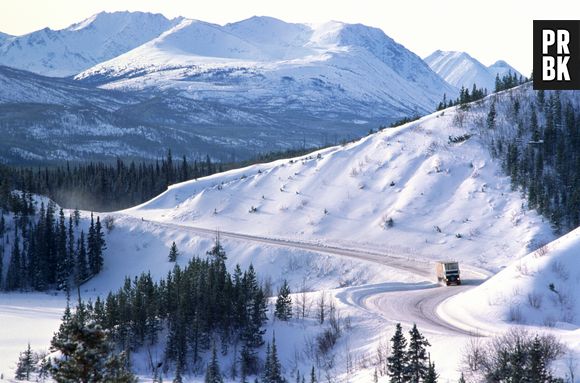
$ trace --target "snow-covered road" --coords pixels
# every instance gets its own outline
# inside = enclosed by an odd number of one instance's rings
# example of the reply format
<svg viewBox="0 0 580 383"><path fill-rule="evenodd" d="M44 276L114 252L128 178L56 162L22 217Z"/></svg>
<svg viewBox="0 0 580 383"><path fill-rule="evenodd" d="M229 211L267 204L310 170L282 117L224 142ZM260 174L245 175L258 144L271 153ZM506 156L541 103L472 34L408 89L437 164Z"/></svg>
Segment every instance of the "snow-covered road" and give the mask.
<svg viewBox="0 0 580 383"><path fill-rule="evenodd" d="M425 279L424 283L390 283L367 285L348 288L338 294L338 298L346 304L353 305L378 315L390 321L411 324L415 323L423 329L441 335L454 335L471 336L478 333L477 329L469 330L457 327L444 319L438 314L437 309L441 303L453 296L476 286L483 282L490 274L485 271L462 264L463 285L459 286L445 287L433 282L435 268L433 262L390 254L331 246L308 242L301 242L275 238L268 238L238 233L220 231L220 237L236 240L251 241L276 246L280 246L353 258L379 263L397 269L415 274ZM163 222L149 222L153 224L164 226L206 236L215 236L215 230Z"/></svg>

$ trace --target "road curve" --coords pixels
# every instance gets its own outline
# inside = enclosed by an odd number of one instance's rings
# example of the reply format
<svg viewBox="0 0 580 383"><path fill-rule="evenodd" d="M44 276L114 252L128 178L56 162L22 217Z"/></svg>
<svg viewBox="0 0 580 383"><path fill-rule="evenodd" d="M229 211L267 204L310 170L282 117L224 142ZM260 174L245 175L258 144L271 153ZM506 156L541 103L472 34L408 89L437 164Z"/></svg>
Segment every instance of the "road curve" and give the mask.
<svg viewBox="0 0 580 383"><path fill-rule="evenodd" d="M437 308L442 302L456 294L463 292L483 282L488 275L484 271L472 268L462 267L463 285L450 287L442 286L432 282L434 266L433 262L412 259L390 254L353 249L282 239L261 237L233 232L219 231L220 237L255 242L275 246L285 247L340 256L374 262L415 274L427 279L424 283L401 283L397 284L389 283L353 287L339 294L339 298L348 304L354 305L373 313L377 314L390 321L411 324L416 323L420 328L432 332L449 335L473 335L475 334L448 323L437 314ZM155 221L146 221L152 224L190 232L197 235L212 236L216 234L215 230L171 223Z"/></svg>

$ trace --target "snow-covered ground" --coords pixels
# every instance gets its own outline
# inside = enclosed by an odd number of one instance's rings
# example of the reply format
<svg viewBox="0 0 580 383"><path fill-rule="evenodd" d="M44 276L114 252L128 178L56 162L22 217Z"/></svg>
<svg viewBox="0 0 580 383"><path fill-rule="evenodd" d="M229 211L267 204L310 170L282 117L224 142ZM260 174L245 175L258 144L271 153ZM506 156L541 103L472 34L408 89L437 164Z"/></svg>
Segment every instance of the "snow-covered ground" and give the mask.
<svg viewBox="0 0 580 383"><path fill-rule="evenodd" d="M457 122L464 112L452 109L433 114L397 128L390 128L351 144L332 148L298 158L253 166L171 186L169 190L151 201L122 213L150 220L270 237L331 244L360 249L368 249L417 258L436 259L447 257L495 271L533 250L540 244L553 239L548 223L534 212L527 210L520 193L511 191L509 176L503 176L499 164L492 160L480 137L478 127L466 118L462 128ZM460 143L449 143L449 137L472 134L472 138ZM474 112L467 117L478 120Z"/></svg>
<svg viewBox="0 0 580 383"><path fill-rule="evenodd" d="M155 278L162 278L173 266L167 259L169 247L174 240L182 254L177 263L185 264L190 257L204 254L212 245L214 230L221 230L230 268L238 262L243 268L253 263L259 275L269 277L275 289L286 278L294 292L304 287L313 306L323 290L333 297L342 316L352 324L335 347L335 367L329 373L340 381L368 381L373 373L372 361L380 343L388 343L395 322L403 322L405 331L416 322L432 343L431 354L443 382L456 381L462 351L474 331L487 336L517 324L508 321L519 315L531 329L556 333L572 350L580 351L577 326L579 310L574 298L580 274L574 259L580 236L576 231L519 260L523 255L554 239L548 223L527 208L519 193L511 191L510 183L484 146L477 124L485 108L474 108L469 113L451 108L397 128L389 129L343 146L326 149L308 156L262 164L172 186L167 192L140 206L112 214L116 226L109 235L104 272L83 286L81 293L87 299L120 287L124 276L150 271ZM34 345L48 344L65 301L62 296L47 300L45 295L0 295L0 315L5 315L12 340L1 347L0 371L10 376L17 354L30 338ZM288 323L269 322L268 334L275 332L286 374L291 377L295 368L307 373L312 363L305 352L311 339L322 330L314 318L294 319ZM461 261L465 286L444 288L434 284L433 260L450 257ZM28 322L30 307L42 301L51 308L36 322ZM461 143L450 143L449 136L459 137L468 133L473 135ZM36 326L35 332L26 332L27 322ZM499 271L497 275L479 286L490 274ZM346 371L350 360L357 371ZM231 361L226 358L221 365L226 370ZM146 379L146 370L136 365ZM24 308L10 311L15 306Z"/></svg>

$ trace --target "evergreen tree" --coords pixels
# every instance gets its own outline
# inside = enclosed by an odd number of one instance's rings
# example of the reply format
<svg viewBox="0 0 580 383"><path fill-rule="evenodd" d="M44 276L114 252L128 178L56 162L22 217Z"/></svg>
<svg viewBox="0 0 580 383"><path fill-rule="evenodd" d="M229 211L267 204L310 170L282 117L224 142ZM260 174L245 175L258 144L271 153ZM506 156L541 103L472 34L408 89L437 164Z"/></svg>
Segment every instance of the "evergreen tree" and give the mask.
<svg viewBox="0 0 580 383"><path fill-rule="evenodd" d="M106 243L104 238L104 234L100 220L100 216L97 216L95 227L95 250L94 265L92 271L94 275L98 274L102 269L104 261L103 256L103 251L106 250Z"/></svg>
<svg viewBox="0 0 580 383"><path fill-rule="evenodd" d="M18 289L22 287L22 272L21 253L19 243L19 235L16 230L15 235L14 243L12 249L11 256L7 272L6 281L6 289L10 291Z"/></svg>
<svg viewBox="0 0 580 383"><path fill-rule="evenodd" d="M292 301L290 296L291 292L286 280L285 279L279 291L275 306L275 316L279 319L283 321L287 321L291 318L292 314Z"/></svg>
<svg viewBox="0 0 580 383"><path fill-rule="evenodd" d="M427 340L418 330L416 324L414 324L410 332L409 347L407 353L407 359L408 363L407 365L406 374L409 378L408 382L415 383L419 383L427 375L427 371L429 367L428 362L428 356L426 351L426 347L431 346Z"/></svg>
<svg viewBox="0 0 580 383"><path fill-rule="evenodd" d="M224 261L227 259L226 253L222 245L221 246L220 235L218 231L215 238L215 240L214 245L211 250L208 251L207 254L219 260Z"/></svg>
<svg viewBox="0 0 580 383"><path fill-rule="evenodd" d="M210 363L207 368L205 378L205 383L223 383L223 379L221 373L217 356L215 343L212 349L212 358Z"/></svg>
<svg viewBox="0 0 580 383"><path fill-rule="evenodd" d="M429 362L427 371L425 377L423 381L425 383L437 383L438 379L438 375L436 372L434 363Z"/></svg>
<svg viewBox="0 0 580 383"><path fill-rule="evenodd" d="M552 378L548 372L546 368L543 352L542 345L539 337L536 335L533 342L529 355L529 366L528 370L526 374L526 382L533 383L538 383L551 382Z"/></svg>
<svg viewBox="0 0 580 383"><path fill-rule="evenodd" d="M34 363L32 351L29 342L27 348L24 352L21 352L19 358L16 369L15 374L15 379L20 380L30 380L31 373L34 371Z"/></svg>
<svg viewBox="0 0 580 383"><path fill-rule="evenodd" d="M496 125L495 118L496 120L496 113L495 102L492 102L490 106L490 109L487 116L487 125L488 129L494 129Z"/></svg>
<svg viewBox="0 0 580 383"><path fill-rule="evenodd" d="M77 278L77 284L82 284L88 277L87 260L87 256L86 252L84 231L81 231L77 246L77 274L76 272Z"/></svg>
<svg viewBox="0 0 580 383"><path fill-rule="evenodd" d="M388 375L391 383L408 383L407 377L408 355L406 351L407 341L404 337L400 323L397 323L395 333L391 339L391 354L387 359Z"/></svg>
<svg viewBox="0 0 580 383"><path fill-rule="evenodd" d="M267 349L266 360L264 369L263 382L266 383L285 383L286 381L282 375L281 367L282 367L278 357L276 344L275 340L275 336L273 334L272 341L272 346L268 345Z"/></svg>
<svg viewBox="0 0 580 383"><path fill-rule="evenodd" d="M170 262L176 262L177 258L179 254L177 247L175 242L173 242L171 246L168 258Z"/></svg>
<svg viewBox="0 0 580 383"><path fill-rule="evenodd" d="M94 320L90 319L86 308L81 302L73 315L65 313L71 318L64 320L59 332L53 339L51 343L51 351L57 351L61 353L61 357L55 360L51 370L51 375L56 382L61 383L74 381L84 383L111 381L122 383L136 382L136 378L126 369L126 363L122 355L118 357L108 340L107 333Z"/></svg>
<svg viewBox="0 0 580 383"><path fill-rule="evenodd" d="M89 272L91 276L93 276L99 273L103 265L102 250L103 243L102 232L98 234L92 212L91 214L91 220L87 238L87 249Z"/></svg>
<svg viewBox="0 0 580 383"><path fill-rule="evenodd" d="M56 231L57 237L56 251L57 287L59 289L66 289L71 270L68 262L67 249L67 233L63 209L61 207L59 214L58 226Z"/></svg>
<svg viewBox="0 0 580 383"><path fill-rule="evenodd" d="M462 372L459 380L458 383L466 383L464 376L464 375Z"/></svg>

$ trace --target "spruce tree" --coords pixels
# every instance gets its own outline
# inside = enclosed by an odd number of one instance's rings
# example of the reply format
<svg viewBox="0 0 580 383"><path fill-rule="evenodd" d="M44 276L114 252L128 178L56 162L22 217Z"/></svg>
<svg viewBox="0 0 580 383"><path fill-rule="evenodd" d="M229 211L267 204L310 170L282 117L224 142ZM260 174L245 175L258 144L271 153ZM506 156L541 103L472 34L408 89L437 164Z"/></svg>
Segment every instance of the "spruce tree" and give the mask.
<svg viewBox="0 0 580 383"><path fill-rule="evenodd" d="M24 352L21 352L19 358L16 369L15 374L15 379L20 380L30 380L31 373L34 371L34 365L33 356L30 344L29 342L27 348Z"/></svg>
<svg viewBox="0 0 580 383"><path fill-rule="evenodd" d="M317 379L316 377L315 370L314 366L312 366L310 376L310 383L317 383Z"/></svg>
<svg viewBox="0 0 580 383"><path fill-rule="evenodd" d="M495 102L492 102L490 106L490 109L487 116L487 128L490 129L494 129L496 125L496 113Z"/></svg>
<svg viewBox="0 0 580 383"><path fill-rule="evenodd" d="M292 314L292 301L290 295L291 294L290 289L286 280L285 279L279 291L275 306L275 317L283 321L287 321L291 318Z"/></svg>
<svg viewBox="0 0 580 383"><path fill-rule="evenodd" d="M95 227L93 213L91 213L91 219L89 228L87 236L87 251L89 271L92 272L93 268L96 249L95 232Z"/></svg>
<svg viewBox="0 0 580 383"><path fill-rule="evenodd" d="M221 373L217 356L215 344L214 343L212 350L212 358L210 363L207 368L205 376L205 383L223 383L223 379Z"/></svg>
<svg viewBox="0 0 580 383"><path fill-rule="evenodd" d="M94 261L93 274L98 274L102 269L104 262L103 255L103 251L106 250L106 243L104 238L104 234L100 220L98 215L95 226L95 257Z"/></svg>
<svg viewBox="0 0 580 383"><path fill-rule="evenodd" d="M409 379L408 381L412 383L419 383L426 375L429 367L428 362L428 357L426 349L430 345L428 341L418 330L416 324L414 324L410 332L409 347L407 353L407 361L408 361L406 373Z"/></svg>
<svg viewBox="0 0 580 383"><path fill-rule="evenodd" d="M462 372L459 380L458 383L466 383L464 376L464 375Z"/></svg>
<svg viewBox="0 0 580 383"><path fill-rule="evenodd" d="M85 243L85 238L84 233L82 230L77 245L77 260L76 264L77 272L76 270L77 279L77 285L82 284L88 277L87 261L87 257Z"/></svg>
<svg viewBox="0 0 580 383"><path fill-rule="evenodd" d="M63 322L59 331L51 343L51 351L60 352L61 357L54 360L51 370L52 378L59 383L71 382L92 383L108 381L123 383L136 382L136 377L126 369L126 362L122 355L118 356L109 342L107 332L91 318L85 304L79 303L75 314L65 313L69 318L63 316Z"/></svg>
<svg viewBox="0 0 580 383"><path fill-rule="evenodd" d="M438 375L436 372L434 363L429 362L429 366L426 373L425 377L423 381L425 383L437 383L438 379Z"/></svg>
<svg viewBox="0 0 580 383"><path fill-rule="evenodd" d="M543 352L542 346L540 338L536 335L532 344L529 354L529 367L526 374L526 382L537 383L550 382L552 379L546 368Z"/></svg>
<svg viewBox="0 0 580 383"><path fill-rule="evenodd" d="M177 258L179 254L177 247L175 242L173 242L171 246L168 258L170 262L176 262Z"/></svg>
<svg viewBox="0 0 580 383"><path fill-rule="evenodd" d="M268 348L270 352L267 355L266 365L268 366L267 373L265 368L264 380L263 378L264 383L285 383L286 381L282 375L282 368L277 352L277 348L275 339L275 335L273 335L272 340L272 345Z"/></svg>
<svg viewBox="0 0 580 383"><path fill-rule="evenodd" d="M221 243L220 236L219 232L217 232L214 243L214 246L208 252L207 250L207 255L209 255L213 257L218 260L225 261L227 258L226 253Z"/></svg>
<svg viewBox="0 0 580 383"><path fill-rule="evenodd" d="M11 256L7 272L6 281L6 289L10 291L18 289L22 287L22 270L21 253L19 243L19 235L17 230L15 230L15 236L14 243L12 249Z"/></svg>
<svg viewBox="0 0 580 383"><path fill-rule="evenodd" d="M401 324L397 322L395 333L391 339L391 354L387 359L387 364L389 380L392 383L408 383L407 377L408 355L406 351L407 341L403 334Z"/></svg>

